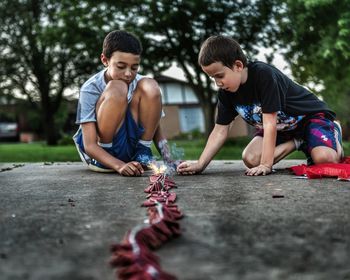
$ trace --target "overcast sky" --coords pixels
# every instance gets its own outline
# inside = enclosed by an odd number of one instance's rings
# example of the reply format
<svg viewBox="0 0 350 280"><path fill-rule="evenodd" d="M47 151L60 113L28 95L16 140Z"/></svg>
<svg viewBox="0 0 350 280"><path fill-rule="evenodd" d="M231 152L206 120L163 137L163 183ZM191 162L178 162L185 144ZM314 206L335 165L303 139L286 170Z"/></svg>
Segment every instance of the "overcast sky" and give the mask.
<svg viewBox="0 0 350 280"><path fill-rule="evenodd" d="M272 64L280 70L287 75L292 78L291 76L291 72L286 62L281 55L277 54L274 59ZM184 75L182 70L175 65L175 62L172 67L162 73L163 75L186 81L186 79ZM258 54L257 59L261 61L266 62L266 60L264 56L264 52L268 51L266 49L262 49L260 53Z"/></svg>

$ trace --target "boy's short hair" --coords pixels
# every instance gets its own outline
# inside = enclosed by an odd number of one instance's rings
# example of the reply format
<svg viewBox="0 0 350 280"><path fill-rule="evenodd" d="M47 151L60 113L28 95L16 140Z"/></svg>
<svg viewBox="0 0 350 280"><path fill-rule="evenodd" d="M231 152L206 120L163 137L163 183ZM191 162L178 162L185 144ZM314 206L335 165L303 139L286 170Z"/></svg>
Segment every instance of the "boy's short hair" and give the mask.
<svg viewBox="0 0 350 280"><path fill-rule="evenodd" d="M142 47L141 43L138 38L134 35L128 32L119 30L117 30L110 32L105 38L103 44L103 54L109 59L110 59L113 53L117 51L135 54L136 55L141 55L142 51Z"/></svg>
<svg viewBox="0 0 350 280"><path fill-rule="evenodd" d="M198 58L198 62L200 66L207 66L213 63L217 62L221 62L225 66L231 68L236 60L241 60L245 68L247 64L247 59L240 46L237 41L229 37L224 36L220 35L214 35L216 36L211 36L204 41L201 47Z"/></svg>

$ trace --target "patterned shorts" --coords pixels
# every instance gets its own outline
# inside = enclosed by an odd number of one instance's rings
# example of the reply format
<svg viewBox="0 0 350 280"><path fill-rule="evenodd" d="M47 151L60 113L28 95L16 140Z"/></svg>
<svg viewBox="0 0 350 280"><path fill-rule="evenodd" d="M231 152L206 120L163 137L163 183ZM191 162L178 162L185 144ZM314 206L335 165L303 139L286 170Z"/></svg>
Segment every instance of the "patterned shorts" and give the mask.
<svg viewBox="0 0 350 280"><path fill-rule="evenodd" d="M304 121L301 122L295 130L282 132L278 131L277 136L276 145L278 145L288 141L294 138L302 139L305 142L301 145L300 150L303 151L308 158L310 157L311 151L314 147L323 146L331 148L337 150L336 144L335 127L333 120L327 117L325 113L318 113L309 117ZM263 130L261 129L255 133L255 136L259 136L263 137Z"/></svg>
<svg viewBox="0 0 350 280"><path fill-rule="evenodd" d="M302 138L305 142L306 146L303 151L310 154L312 149L319 146L323 146L331 148L337 151L336 143L335 128L334 122L326 117L324 113L320 113L315 115L308 119L304 126L304 134Z"/></svg>

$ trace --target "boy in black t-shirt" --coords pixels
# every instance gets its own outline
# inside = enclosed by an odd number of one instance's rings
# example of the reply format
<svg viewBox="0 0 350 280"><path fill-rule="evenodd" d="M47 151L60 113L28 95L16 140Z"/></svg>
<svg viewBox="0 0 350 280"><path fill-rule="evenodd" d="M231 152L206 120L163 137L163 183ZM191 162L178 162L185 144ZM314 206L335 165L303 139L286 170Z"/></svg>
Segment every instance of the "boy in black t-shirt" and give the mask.
<svg viewBox="0 0 350 280"><path fill-rule="evenodd" d="M229 125L238 114L247 122L257 128L255 136L244 150L242 155L244 163L248 167L246 174L251 176L256 175L266 175L271 173L273 165L295 150L300 149L306 154L309 164L316 163L338 163L343 156L340 125L334 121L335 113L328 108L326 104L306 89L294 82L273 66L260 62L249 62L237 42L230 38L222 36L212 36L203 43L199 55L198 61L205 73L214 79L216 84L219 88L218 99L218 113L215 126L209 137L205 148L197 162L193 163L184 162L178 166L177 171L181 174L193 174L202 172L222 146L228 135Z"/></svg>

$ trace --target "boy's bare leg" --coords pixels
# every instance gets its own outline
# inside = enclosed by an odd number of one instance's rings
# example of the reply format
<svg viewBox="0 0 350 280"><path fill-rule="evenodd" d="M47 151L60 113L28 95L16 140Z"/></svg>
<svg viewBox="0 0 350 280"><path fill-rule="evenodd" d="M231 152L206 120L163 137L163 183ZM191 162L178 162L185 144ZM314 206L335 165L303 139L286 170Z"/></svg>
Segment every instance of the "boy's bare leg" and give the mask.
<svg viewBox="0 0 350 280"><path fill-rule="evenodd" d="M148 78L144 78L139 82L130 106L131 112L133 117L136 121L140 122L144 129L144 132L140 140L151 141L153 138L156 130L159 125L161 114L162 106L161 99L161 95L159 87L156 81L152 79Z"/></svg>
<svg viewBox="0 0 350 280"><path fill-rule="evenodd" d="M341 151L336 151L331 148L323 146L319 146L314 148L311 150L311 155L312 159L315 164L328 163L338 163L341 159Z"/></svg>
<svg viewBox="0 0 350 280"><path fill-rule="evenodd" d="M123 123L128 103L127 102L127 96L128 88L126 83L122 81L117 80L113 80L108 83L104 92L103 92L96 105L97 127L99 138L100 143L110 143L113 141L113 137Z"/></svg>
<svg viewBox="0 0 350 280"><path fill-rule="evenodd" d="M245 164L248 168L252 168L258 166L259 166L261 158L263 142L263 137L259 136L255 136L251 141L246 147L243 152L242 154L242 158ZM295 144L293 140L291 140L276 146L274 154L274 164L275 164L284 158L296 149Z"/></svg>
<svg viewBox="0 0 350 280"><path fill-rule="evenodd" d="M279 161L283 159L291 153L297 149L293 140L291 140L277 146L275 149L274 160L274 164L278 163Z"/></svg>

